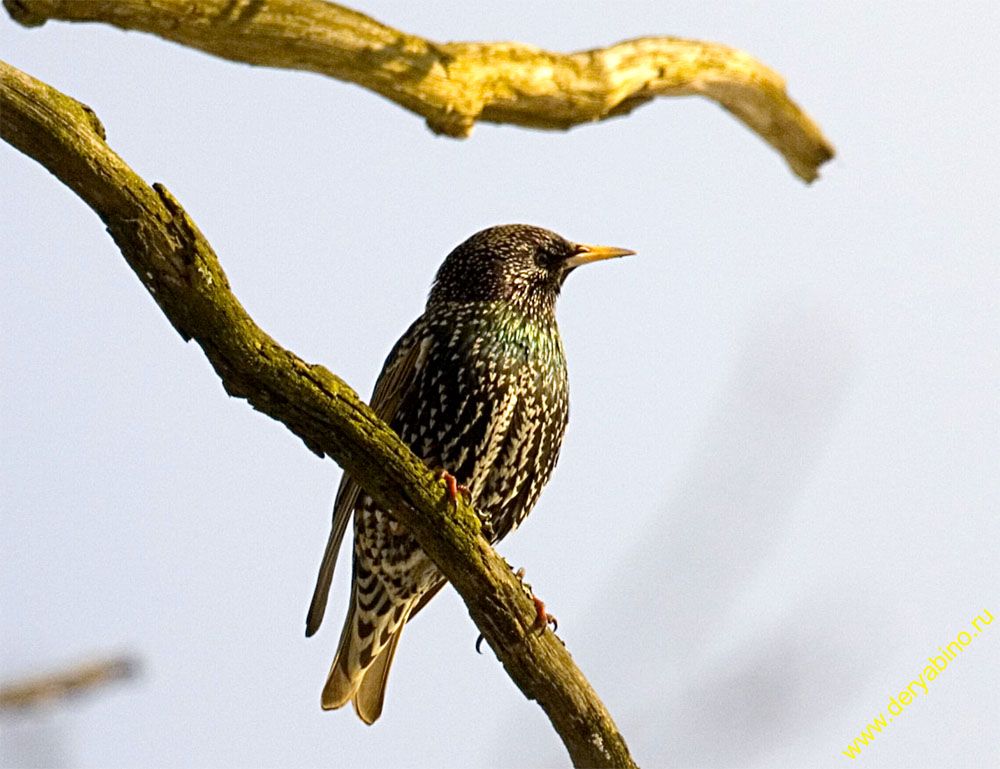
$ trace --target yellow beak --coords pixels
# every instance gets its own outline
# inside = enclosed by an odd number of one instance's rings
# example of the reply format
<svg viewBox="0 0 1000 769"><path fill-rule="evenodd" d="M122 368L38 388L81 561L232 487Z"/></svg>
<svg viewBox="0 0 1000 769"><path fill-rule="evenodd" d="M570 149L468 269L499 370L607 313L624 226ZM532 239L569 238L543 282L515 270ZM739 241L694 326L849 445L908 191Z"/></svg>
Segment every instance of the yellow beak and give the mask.
<svg viewBox="0 0 1000 769"><path fill-rule="evenodd" d="M587 263L630 255L637 254L632 250L615 247L597 245L577 244L577 251L575 255L565 260L564 263L568 268L573 268Z"/></svg>

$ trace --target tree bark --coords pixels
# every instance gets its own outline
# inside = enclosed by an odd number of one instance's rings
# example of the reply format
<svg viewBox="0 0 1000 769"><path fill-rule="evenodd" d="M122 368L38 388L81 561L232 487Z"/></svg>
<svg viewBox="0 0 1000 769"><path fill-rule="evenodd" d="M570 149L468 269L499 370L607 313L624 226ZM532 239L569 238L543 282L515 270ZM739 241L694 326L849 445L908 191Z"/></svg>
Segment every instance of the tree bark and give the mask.
<svg viewBox="0 0 1000 769"><path fill-rule="evenodd" d="M319 0L11 0L3 1L12 18L27 26L39 26L49 19L106 23L123 29L143 31L231 60L258 65L312 71L365 87L424 117L432 131L458 138L469 137L477 120L543 129L563 129L626 114L659 96L703 95L717 102L782 154L794 173L808 183L817 178L819 166L832 158L835 151L816 123L787 96L783 77L743 51L715 43L671 37L643 37L604 48L561 54L514 42L435 42L390 28L356 11Z"/></svg>
<svg viewBox="0 0 1000 769"><path fill-rule="evenodd" d="M606 709L554 632L532 633L535 607L508 567L480 534L480 522L468 503L450 504L444 485L343 381L321 366L307 363L281 346L256 325L233 294L214 251L183 208L161 184L147 185L105 143L103 126L90 108L0 61L0 137L45 166L99 215L131 268L182 337L199 343L230 395L245 399L256 409L285 424L317 454L334 458L374 499L406 525L463 598L474 621L525 696L538 701L562 739L575 766L635 767L625 742Z"/></svg>

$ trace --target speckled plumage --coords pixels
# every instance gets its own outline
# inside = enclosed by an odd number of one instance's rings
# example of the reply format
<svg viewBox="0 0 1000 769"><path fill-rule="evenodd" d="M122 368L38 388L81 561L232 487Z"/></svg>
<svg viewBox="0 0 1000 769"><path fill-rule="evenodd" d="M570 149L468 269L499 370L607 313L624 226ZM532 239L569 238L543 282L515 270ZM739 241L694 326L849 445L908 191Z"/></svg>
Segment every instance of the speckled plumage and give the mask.
<svg viewBox="0 0 1000 769"><path fill-rule="evenodd" d="M375 388L371 406L429 466L446 470L470 491L472 502L494 543L516 528L533 507L556 464L568 416L568 389L565 357L555 318L555 303L565 276L578 264L633 252L627 250L574 244L549 231L525 225L508 225L480 231L455 249L440 267L425 310L391 350ZM323 708L338 708L352 700L360 718L370 724L381 714L386 678L403 626L446 582L412 536L345 474L335 502L333 527L307 621L307 636L317 631L325 608L337 553L349 519L354 516L354 553L351 603L336 656L322 697Z"/></svg>

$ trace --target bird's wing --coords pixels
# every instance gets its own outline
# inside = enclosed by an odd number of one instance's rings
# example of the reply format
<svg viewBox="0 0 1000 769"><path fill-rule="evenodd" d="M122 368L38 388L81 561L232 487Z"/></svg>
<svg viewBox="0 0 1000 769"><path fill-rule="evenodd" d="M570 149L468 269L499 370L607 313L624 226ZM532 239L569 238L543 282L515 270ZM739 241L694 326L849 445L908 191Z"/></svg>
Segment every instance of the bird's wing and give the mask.
<svg viewBox="0 0 1000 769"><path fill-rule="evenodd" d="M376 384L370 406L380 419L391 423L403 401L412 388L426 360L428 350L432 339L408 333L391 353ZM325 611L339 549L362 491L361 487L345 472L342 478L334 503L333 524L321 565L314 593L307 617L306 636L312 636L319 628Z"/></svg>
<svg viewBox="0 0 1000 769"><path fill-rule="evenodd" d="M324 554L310 607L307 615L306 636L312 636L319 628L325 611L339 549L361 490L345 472L338 490L334 507L333 525Z"/></svg>

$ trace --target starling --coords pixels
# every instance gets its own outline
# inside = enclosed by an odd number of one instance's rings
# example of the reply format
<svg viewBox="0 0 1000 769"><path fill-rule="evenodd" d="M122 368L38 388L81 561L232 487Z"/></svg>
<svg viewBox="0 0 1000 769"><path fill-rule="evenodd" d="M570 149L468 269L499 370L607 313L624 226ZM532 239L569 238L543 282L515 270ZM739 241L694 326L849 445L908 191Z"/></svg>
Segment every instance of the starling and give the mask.
<svg viewBox="0 0 1000 769"><path fill-rule="evenodd" d="M565 356L555 317L555 303L566 275L580 264L635 253L625 249L572 243L549 231L524 224L493 227L475 234L451 252L438 271L424 312L410 327L389 353L374 390L371 406L430 467L443 470L454 494L456 480L464 488L483 523L483 530L494 544L516 528L530 512L556 464L568 417L568 389ZM381 714L387 677L403 627L447 582L407 529L381 508L345 473L334 504L333 524L308 616L306 636L315 634L323 618L338 551L352 514L354 518L353 572L350 605L335 658L322 694L323 709L336 709L351 701L359 718L371 725Z"/></svg>

